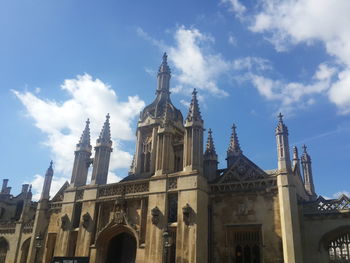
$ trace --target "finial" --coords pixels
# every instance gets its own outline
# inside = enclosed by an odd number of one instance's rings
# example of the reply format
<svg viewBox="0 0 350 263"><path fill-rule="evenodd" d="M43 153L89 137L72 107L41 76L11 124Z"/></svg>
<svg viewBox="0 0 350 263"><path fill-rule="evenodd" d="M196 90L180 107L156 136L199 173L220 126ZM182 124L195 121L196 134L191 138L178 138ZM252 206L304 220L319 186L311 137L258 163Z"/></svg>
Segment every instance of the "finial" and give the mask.
<svg viewBox="0 0 350 263"><path fill-rule="evenodd" d="M51 159L50 164L50 168L54 167L53 166L53 161Z"/></svg>
<svg viewBox="0 0 350 263"><path fill-rule="evenodd" d="M293 146L293 159L296 159L294 160L298 159L298 150L296 146Z"/></svg>
<svg viewBox="0 0 350 263"><path fill-rule="evenodd" d="M164 52L162 59L163 57L163 63L167 63L167 57L168 57L166 52Z"/></svg>
<svg viewBox="0 0 350 263"><path fill-rule="evenodd" d="M283 117L284 117L281 112L280 112L278 116L280 122L283 122Z"/></svg>
<svg viewBox="0 0 350 263"><path fill-rule="evenodd" d="M111 114L107 113L106 118L108 121L110 119L110 115Z"/></svg>
<svg viewBox="0 0 350 263"><path fill-rule="evenodd" d="M301 147L303 148L303 152L306 153L307 153L307 146L305 144Z"/></svg>

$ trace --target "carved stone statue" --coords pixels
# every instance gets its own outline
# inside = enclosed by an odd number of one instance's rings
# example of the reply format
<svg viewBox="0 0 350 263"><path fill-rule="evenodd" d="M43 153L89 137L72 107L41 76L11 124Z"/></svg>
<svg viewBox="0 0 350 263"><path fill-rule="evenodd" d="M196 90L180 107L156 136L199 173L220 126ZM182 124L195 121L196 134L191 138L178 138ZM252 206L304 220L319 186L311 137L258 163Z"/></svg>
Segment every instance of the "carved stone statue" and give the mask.
<svg viewBox="0 0 350 263"><path fill-rule="evenodd" d="M190 223L190 218L192 210L192 209L188 203L182 208L183 216L183 220L186 225L189 225Z"/></svg>
<svg viewBox="0 0 350 263"><path fill-rule="evenodd" d="M91 217L89 213L87 211L82 217L83 221L82 219L82 226L86 229L87 229L91 221Z"/></svg>
<svg viewBox="0 0 350 263"><path fill-rule="evenodd" d="M151 210L152 219L151 217L151 219L153 224L156 225L159 223L160 219L161 212L159 208L157 206L155 207Z"/></svg>
<svg viewBox="0 0 350 263"><path fill-rule="evenodd" d="M69 218L67 214L66 214L62 216L61 219L61 229L66 230L68 228L69 222Z"/></svg>

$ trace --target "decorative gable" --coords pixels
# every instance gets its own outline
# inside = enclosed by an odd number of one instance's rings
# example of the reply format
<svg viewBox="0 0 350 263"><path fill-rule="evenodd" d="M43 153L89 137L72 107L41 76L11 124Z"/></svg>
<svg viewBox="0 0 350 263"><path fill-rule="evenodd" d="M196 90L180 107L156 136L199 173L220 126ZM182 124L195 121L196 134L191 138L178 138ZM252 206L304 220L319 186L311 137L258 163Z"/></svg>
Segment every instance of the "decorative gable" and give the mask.
<svg viewBox="0 0 350 263"><path fill-rule="evenodd" d="M246 181L250 181L264 179L270 176L242 154L238 156L237 156L231 167L227 169L224 173L218 180L216 183L232 183Z"/></svg>

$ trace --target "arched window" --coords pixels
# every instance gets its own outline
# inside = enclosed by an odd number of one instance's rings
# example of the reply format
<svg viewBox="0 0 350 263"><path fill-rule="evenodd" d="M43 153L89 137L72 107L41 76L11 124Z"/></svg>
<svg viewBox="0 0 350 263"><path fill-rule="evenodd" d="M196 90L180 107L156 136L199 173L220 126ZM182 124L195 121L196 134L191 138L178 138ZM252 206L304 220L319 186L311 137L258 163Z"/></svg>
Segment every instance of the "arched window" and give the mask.
<svg viewBox="0 0 350 263"><path fill-rule="evenodd" d="M350 233L346 233L344 234L339 236L334 239L331 240L328 245L328 251L330 263L350 263Z"/></svg>
<svg viewBox="0 0 350 263"><path fill-rule="evenodd" d="M0 238L0 263L5 263L7 252L9 250L9 246L7 240L5 238L1 237Z"/></svg>

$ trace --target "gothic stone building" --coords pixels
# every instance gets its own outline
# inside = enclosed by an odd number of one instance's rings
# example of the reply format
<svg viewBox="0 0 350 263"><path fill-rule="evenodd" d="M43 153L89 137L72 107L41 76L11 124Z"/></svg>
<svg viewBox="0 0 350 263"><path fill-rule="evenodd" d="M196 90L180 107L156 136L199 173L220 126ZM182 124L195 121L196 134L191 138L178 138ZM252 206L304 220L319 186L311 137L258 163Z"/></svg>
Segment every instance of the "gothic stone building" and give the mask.
<svg viewBox="0 0 350 263"><path fill-rule="evenodd" d="M240 146L235 126L232 127L232 134L227 152L227 167L219 170L211 129L209 133L205 149L203 149L203 133L204 127L195 90L186 119L171 102L169 88L171 74L165 54L159 70L155 100L141 112L137 127L136 153L128 176L118 183L106 184L112 145L108 115L96 144L93 159L88 120L75 152L74 164L70 183L65 183L56 195L50 199L49 192L53 174L52 163L47 171L40 200L36 203L31 200L31 190L25 184L21 194L13 197L5 179L0 196L0 262L15 263L53 262L53 257L88 257L90 263L174 262L181 263L229 262L244 263L303 263L350 262L350 199L345 196L329 201L315 193L310 157L305 146L301 158L294 146L291 159L288 138L288 130L280 114L275 134L277 145L277 170L263 170L245 155ZM88 167L92 164L92 181L87 185Z"/></svg>

